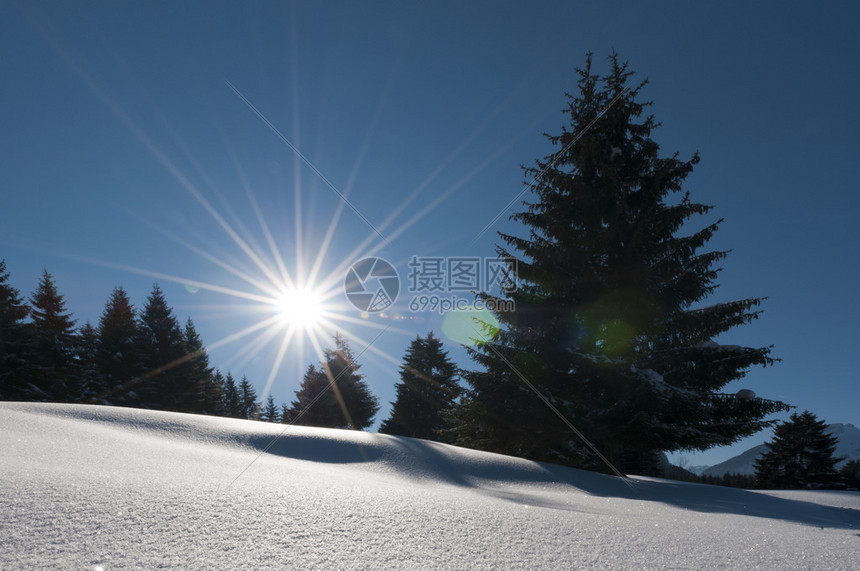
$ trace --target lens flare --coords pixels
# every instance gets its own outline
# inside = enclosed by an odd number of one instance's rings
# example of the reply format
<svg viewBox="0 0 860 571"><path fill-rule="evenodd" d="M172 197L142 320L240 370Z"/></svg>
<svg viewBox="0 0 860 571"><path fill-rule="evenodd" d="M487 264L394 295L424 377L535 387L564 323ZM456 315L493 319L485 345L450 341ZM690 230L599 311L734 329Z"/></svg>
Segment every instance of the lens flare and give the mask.
<svg viewBox="0 0 860 571"><path fill-rule="evenodd" d="M499 333L499 322L496 316L486 309L471 308L447 312L443 318L442 331L449 340L465 345L474 346L480 345L492 340Z"/></svg>

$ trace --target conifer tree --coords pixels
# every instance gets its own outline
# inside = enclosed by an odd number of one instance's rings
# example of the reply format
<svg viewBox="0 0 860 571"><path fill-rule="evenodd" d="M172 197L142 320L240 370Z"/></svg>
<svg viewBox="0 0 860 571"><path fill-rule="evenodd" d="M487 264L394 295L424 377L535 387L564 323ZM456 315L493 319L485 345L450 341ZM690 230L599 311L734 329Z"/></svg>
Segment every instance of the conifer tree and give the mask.
<svg viewBox="0 0 860 571"><path fill-rule="evenodd" d="M309 367L296 394L296 399L291 404L290 417L296 424L314 426L362 430L370 426L379 408L378 397L372 394L362 375L357 372L360 366L356 363L345 339L339 335L335 335L335 349L324 350L325 358L320 369Z"/></svg>
<svg viewBox="0 0 860 571"><path fill-rule="evenodd" d="M36 290L31 298L31 328L34 344L34 355L28 375L27 391L33 400L45 400L57 402L69 402L75 399L73 383L77 373L75 366L74 353L76 342L74 321L66 308L64 298L58 291L52 275L45 270Z"/></svg>
<svg viewBox="0 0 860 571"><path fill-rule="evenodd" d="M260 420L265 422L276 423L280 422L280 417L278 408L275 403L273 396L269 395L264 406L262 408L260 414Z"/></svg>
<svg viewBox="0 0 860 571"><path fill-rule="evenodd" d="M774 423L763 417L787 407L783 403L721 392L726 385L743 377L752 365L772 365L771 348L718 345L712 339L759 316L760 297L706 305L702 302L716 289L717 264L727 252L702 250L719 226L719 220L684 236L692 217L708 214L712 207L692 201L680 188L699 160L697 153L687 162L675 156L661 157L650 132L658 125L652 116L641 117L648 103L638 101L645 82L633 85L629 68L613 53L606 77L593 74L590 54L579 73L578 94L570 95L566 113L571 124L547 139L557 150L525 171L534 200L511 218L528 226L528 236L500 235L506 246L497 248L520 283L496 296L484 293L484 300L507 298L515 302L516 311L496 314L502 326L494 338L470 352L483 369L465 374L471 389L454 416L457 441L466 446L568 464L599 462L600 469L618 471L622 450L645 454L662 450L703 449L732 443Z"/></svg>
<svg viewBox="0 0 860 571"><path fill-rule="evenodd" d="M183 333L159 286L155 284L140 316L139 325L139 345L142 355L142 381L134 388L142 407L164 410L182 411L188 397L188 388L177 367L186 355Z"/></svg>
<svg viewBox="0 0 860 571"><path fill-rule="evenodd" d="M25 372L28 368L28 360L32 351L29 342L29 328L26 327L25 322L30 310L20 296L19 291L9 284L10 275L7 270L5 260L0 260L0 400L15 400L24 398Z"/></svg>
<svg viewBox="0 0 860 571"><path fill-rule="evenodd" d="M291 413L291 409L287 403L282 403L280 410L280 422L283 424L291 424L292 422Z"/></svg>
<svg viewBox="0 0 860 571"><path fill-rule="evenodd" d="M105 380L106 386L103 395L97 395L96 399L105 404L134 406L139 404L135 398L127 393L136 391L135 385L142 372L142 352L138 344L140 338L135 310L125 290L118 285L112 292L100 317L97 329L97 360L98 368Z"/></svg>
<svg viewBox="0 0 860 571"><path fill-rule="evenodd" d="M230 372L228 371L225 378L223 391L224 397L224 403L223 407L224 415L233 418L247 418L247 416L243 416L242 409L243 409L238 388Z"/></svg>
<svg viewBox="0 0 860 571"><path fill-rule="evenodd" d="M838 439L828 432L826 423L807 410L800 415L793 413L789 420L775 427L773 440L767 443L768 450L755 460L755 473L757 486L765 488L794 489L812 487L832 487L841 479L834 465L843 459L833 457Z"/></svg>
<svg viewBox="0 0 860 571"><path fill-rule="evenodd" d="M244 419L257 419L259 415L260 405L257 400L257 394L254 388L245 376L243 376L238 387L238 394L240 411L239 416Z"/></svg>
<svg viewBox="0 0 860 571"><path fill-rule="evenodd" d="M106 390L105 380L98 366L98 332L88 321L79 331L75 351L77 381L74 390L73 402L92 403L99 403L100 396L104 394Z"/></svg>
<svg viewBox="0 0 860 571"><path fill-rule="evenodd" d="M226 416L225 405L225 379L221 372L216 369L208 378L203 391L203 399L204 407L202 411L204 414L216 416Z"/></svg>
<svg viewBox="0 0 860 571"><path fill-rule="evenodd" d="M849 490L856 490L860 489L860 460L850 460L841 468L840 475L842 481Z"/></svg>
<svg viewBox="0 0 860 571"><path fill-rule="evenodd" d="M300 384L300 388L296 393L296 399L292 401L288 416L297 425L330 427L343 417L338 410L338 403L334 391L330 390L329 382L324 371L318 369L313 365L309 365Z"/></svg>
<svg viewBox="0 0 860 571"><path fill-rule="evenodd" d="M439 430L443 428L443 414L452 408L461 390L456 380L457 370L442 347L442 342L431 333L424 339L419 336L412 341L407 351L400 369L401 382L396 385L396 399L393 403L390 417L381 424L379 432L432 440L440 440Z"/></svg>
<svg viewBox="0 0 860 571"><path fill-rule="evenodd" d="M212 401L209 399L219 399L217 395L212 394L213 387L212 380L213 371L209 364L208 355L191 318L188 317L183 333L183 340L185 356L183 361L176 371L179 381L184 391L184 397L178 405L180 411L198 413L204 411Z"/></svg>

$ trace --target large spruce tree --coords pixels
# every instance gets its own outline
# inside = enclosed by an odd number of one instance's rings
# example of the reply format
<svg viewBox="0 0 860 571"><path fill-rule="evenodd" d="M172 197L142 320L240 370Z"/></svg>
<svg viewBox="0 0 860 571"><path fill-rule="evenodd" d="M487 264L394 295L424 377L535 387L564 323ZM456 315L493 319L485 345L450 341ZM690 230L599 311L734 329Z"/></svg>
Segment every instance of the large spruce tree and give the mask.
<svg viewBox="0 0 860 571"><path fill-rule="evenodd" d="M709 213L711 207L694 202L680 188L700 157L682 160L675 155L662 158L651 134L657 124L652 116L642 116L647 104L638 99L644 83L631 84L632 71L613 53L607 76L593 74L590 54L579 73L578 92L570 96L566 111L570 124L548 140L557 150L525 171L535 200L511 217L529 228L526 237L500 234L506 245L498 250L517 273L519 288L504 295L516 302L516 311L496 314L502 326L496 337L471 352L484 370L466 374L471 389L454 417L458 443L541 460L587 465L590 461L617 472L622 452L646 455L658 450L703 449L731 443L773 424L766 415L787 408L783 403L721 392L728 383L741 379L752 365L772 365L771 348L719 345L712 341L720 335L759 316L760 297L704 305L715 287L723 251L702 251L720 222L709 223L687 235L692 217Z"/></svg>
<svg viewBox="0 0 860 571"><path fill-rule="evenodd" d="M755 470L756 486L766 488L795 489L811 487L832 487L840 481L840 477L834 465L843 459L833 456L838 440L828 430L826 423L807 410L800 414L792 414L789 421L779 424L774 430L773 440L767 443L768 450L755 460Z"/></svg>
<svg viewBox="0 0 860 571"><path fill-rule="evenodd" d="M396 399L393 403L390 417L381 424L378 432L439 441L445 412L451 410L462 389L457 382L457 369L443 349L442 342L430 332L426 338L416 337L409 346L400 369L400 382L396 386Z"/></svg>
<svg viewBox="0 0 860 571"><path fill-rule="evenodd" d="M370 426L379 408L378 397L372 394L362 375L357 372L360 366L356 363L348 344L342 336L335 335L335 348L324 350L325 358L320 368L309 367L296 394L296 399L292 402L289 417L293 423L302 425L362 430Z"/></svg>
<svg viewBox="0 0 860 571"><path fill-rule="evenodd" d="M30 310L21 297L19 291L11 286L5 260L0 260L0 400L17 400L25 397L25 383L24 376L28 366L28 361L31 355L31 349L29 341L29 328L24 324Z"/></svg>

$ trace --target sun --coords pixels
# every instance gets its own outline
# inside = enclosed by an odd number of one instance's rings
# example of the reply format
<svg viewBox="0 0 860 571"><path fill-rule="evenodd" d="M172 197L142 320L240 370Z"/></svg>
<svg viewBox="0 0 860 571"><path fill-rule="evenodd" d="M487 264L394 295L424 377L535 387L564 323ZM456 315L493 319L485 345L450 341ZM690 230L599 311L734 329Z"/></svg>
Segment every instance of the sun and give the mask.
<svg viewBox="0 0 860 571"><path fill-rule="evenodd" d="M310 329L320 324L325 314L322 296L313 289L306 289L291 287L283 290L275 299L273 305L282 325L304 329Z"/></svg>

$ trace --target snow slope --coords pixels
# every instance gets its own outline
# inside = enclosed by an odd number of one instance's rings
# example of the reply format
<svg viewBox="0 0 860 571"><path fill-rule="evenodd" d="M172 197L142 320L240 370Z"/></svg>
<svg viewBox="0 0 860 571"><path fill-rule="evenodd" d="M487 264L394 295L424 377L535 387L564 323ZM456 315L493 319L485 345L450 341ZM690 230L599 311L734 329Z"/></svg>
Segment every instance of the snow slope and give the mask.
<svg viewBox="0 0 860 571"><path fill-rule="evenodd" d="M828 425L828 432L839 439L833 456L845 458L835 465L837 469L841 468L844 464L851 460L860 460L860 430L852 424L835 423ZM722 476L728 473L735 473L751 475L755 473L754 462L759 456L767 450L767 446L763 444L749 449L741 454L706 469L701 473L711 476Z"/></svg>
<svg viewBox="0 0 860 571"><path fill-rule="evenodd" d="M149 568L522 568L703 568L860 569L860 492L756 492L644 478L622 479L412 439L358 432L292 427L238 420L105 407L0 402L0 568L71 568L94 569Z"/></svg>

